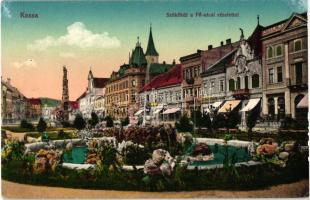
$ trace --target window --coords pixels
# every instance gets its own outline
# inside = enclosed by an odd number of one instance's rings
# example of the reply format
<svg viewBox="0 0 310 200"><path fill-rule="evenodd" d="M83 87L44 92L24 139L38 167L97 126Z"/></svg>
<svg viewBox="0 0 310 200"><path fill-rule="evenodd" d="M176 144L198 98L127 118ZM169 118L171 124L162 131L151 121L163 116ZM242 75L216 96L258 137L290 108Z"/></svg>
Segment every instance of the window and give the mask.
<svg viewBox="0 0 310 200"><path fill-rule="evenodd" d="M268 58L272 58L273 56L273 48L272 47L268 47L267 50L267 52Z"/></svg>
<svg viewBox="0 0 310 200"><path fill-rule="evenodd" d="M215 84L213 80L211 83L211 90L214 90L215 86Z"/></svg>
<svg viewBox="0 0 310 200"><path fill-rule="evenodd" d="M241 82L240 77L237 77L237 84L236 89L240 89L241 85Z"/></svg>
<svg viewBox="0 0 310 200"><path fill-rule="evenodd" d="M272 68L273 69L269 69L269 81L270 85L272 83L274 83L274 69Z"/></svg>
<svg viewBox="0 0 310 200"><path fill-rule="evenodd" d="M277 68L277 82L282 82L283 80L282 66L278 67Z"/></svg>
<svg viewBox="0 0 310 200"><path fill-rule="evenodd" d="M282 45L278 45L276 48L276 56L282 56Z"/></svg>
<svg viewBox="0 0 310 200"><path fill-rule="evenodd" d="M296 84L301 84L302 82L302 63L300 62L298 63L296 63L295 66L295 72Z"/></svg>
<svg viewBox="0 0 310 200"><path fill-rule="evenodd" d="M248 89L248 76L245 76L245 89Z"/></svg>
<svg viewBox="0 0 310 200"><path fill-rule="evenodd" d="M224 81L222 79L220 82L220 91L223 92L224 90Z"/></svg>
<svg viewBox="0 0 310 200"><path fill-rule="evenodd" d="M259 86L259 75L258 74L254 74L252 77L252 88L258 88Z"/></svg>
<svg viewBox="0 0 310 200"><path fill-rule="evenodd" d="M235 81L232 79L230 79L229 82L229 91L234 91L235 89Z"/></svg>
<svg viewBox="0 0 310 200"><path fill-rule="evenodd" d="M132 80L132 87L135 87L136 85L136 80Z"/></svg>
<svg viewBox="0 0 310 200"><path fill-rule="evenodd" d="M294 43L294 49L295 53L296 51L300 51L302 48L301 47L302 43L301 45L301 40L299 39L300 40L295 40Z"/></svg>
<svg viewBox="0 0 310 200"><path fill-rule="evenodd" d="M197 77L198 75L198 71L196 67L194 69L194 77Z"/></svg>

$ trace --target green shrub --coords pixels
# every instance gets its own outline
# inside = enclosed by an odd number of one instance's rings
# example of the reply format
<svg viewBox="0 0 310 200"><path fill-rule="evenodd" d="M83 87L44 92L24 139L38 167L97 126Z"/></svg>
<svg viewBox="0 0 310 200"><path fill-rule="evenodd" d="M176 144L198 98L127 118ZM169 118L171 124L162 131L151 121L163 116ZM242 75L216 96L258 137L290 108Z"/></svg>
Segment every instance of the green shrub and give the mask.
<svg viewBox="0 0 310 200"><path fill-rule="evenodd" d="M122 127L123 126L127 126L129 123L129 118L127 115L127 117L121 120Z"/></svg>
<svg viewBox="0 0 310 200"><path fill-rule="evenodd" d="M106 126L109 127L113 127L114 125L113 118L110 116L106 116L105 120L106 122Z"/></svg>
<svg viewBox="0 0 310 200"><path fill-rule="evenodd" d="M21 119L20 128L22 128L32 130L34 129L33 125L26 120L24 118L22 121Z"/></svg>
<svg viewBox="0 0 310 200"><path fill-rule="evenodd" d="M180 120L181 121L176 122L175 125L176 129L180 132L191 132L193 130L193 126L190 122L189 117L188 119L187 115L183 115Z"/></svg>
<svg viewBox="0 0 310 200"><path fill-rule="evenodd" d="M89 120L89 124L93 127L97 125L99 121L99 119L96 113L94 112L92 112L91 115L91 119Z"/></svg>
<svg viewBox="0 0 310 200"><path fill-rule="evenodd" d="M43 118L41 117L37 125L37 130L40 132L44 132L46 130L47 126L47 125Z"/></svg>
<svg viewBox="0 0 310 200"><path fill-rule="evenodd" d="M85 128L86 124L86 123L82 115L81 114L77 114L75 118L73 123L73 127L79 130L81 130Z"/></svg>

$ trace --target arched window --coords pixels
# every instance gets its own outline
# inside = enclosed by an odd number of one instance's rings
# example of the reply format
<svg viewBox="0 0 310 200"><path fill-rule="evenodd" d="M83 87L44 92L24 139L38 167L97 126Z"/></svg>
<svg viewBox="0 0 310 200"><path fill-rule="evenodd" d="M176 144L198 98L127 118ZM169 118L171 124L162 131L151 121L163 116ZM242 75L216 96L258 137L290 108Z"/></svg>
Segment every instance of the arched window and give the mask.
<svg viewBox="0 0 310 200"><path fill-rule="evenodd" d="M295 116L296 120L307 120L308 110L307 108L299 108L297 107L298 103L302 100L304 96L303 94L298 94L300 95L297 95L294 101L295 109Z"/></svg>
<svg viewBox="0 0 310 200"><path fill-rule="evenodd" d="M235 83L234 79L230 79L229 82L229 91L234 91L235 89Z"/></svg>
<svg viewBox="0 0 310 200"><path fill-rule="evenodd" d="M245 76L245 89L248 89L248 76Z"/></svg>
<svg viewBox="0 0 310 200"><path fill-rule="evenodd" d="M240 89L241 87L241 81L240 77L237 77L237 84L236 89Z"/></svg>
<svg viewBox="0 0 310 200"><path fill-rule="evenodd" d="M259 86L259 75L258 74L254 74L252 77L252 88L258 88Z"/></svg>
<svg viewBox="0 0 310 200"><path fill-rule="evenodd" d="M301 40L299 39L297 40L295 40L294 43L294 51L297 52L295 51L299 51L303 48L301 48L302 43L301 45Z"/></svg>
<svg viewBox="0 0 310 200"><path fill-rule="evenodd" d="M275 109L274 98L269 98L268 101L268 114L270 119L274 119L275 111Z"/></svg>
<svg viewBox="0 0 310 200"><path fill-rule="evenodd" d="M268 47L267 50L267 52L268 58L272 58L273 56L273 48L272 47Z"/></svg>
<svg viewBox="0 0 310 200"><path fill-rule="evenodd" d="M276 48L276 56L281 56L282 54L282 46L280 45L279 44Z"/></svg>

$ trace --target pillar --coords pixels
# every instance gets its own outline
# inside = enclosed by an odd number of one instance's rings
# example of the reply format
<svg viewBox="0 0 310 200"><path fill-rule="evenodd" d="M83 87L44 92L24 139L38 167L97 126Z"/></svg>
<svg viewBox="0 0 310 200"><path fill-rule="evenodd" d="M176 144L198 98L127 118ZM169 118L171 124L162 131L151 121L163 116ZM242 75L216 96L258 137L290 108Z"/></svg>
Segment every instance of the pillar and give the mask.
<svg viewBox="0 0 310 200"><path fill-rule="evenodd" d="M278 119L278 97L274 97L274 107L275 119Z"/></svg>
<svg viewBox="0 0 310 200"><path fill-rule="evenodd" d="M262 112L263 116L267 116L268 114L268 102L266 94L263 94L262 103Z"/></svg>
<svg viewBox="0 0 310 200"><path fill-rule="evenodd" d="M285 91L285 112L287 117L291 117L291 98L289 89L287 88Z"/></svg>
<svg viewBox="0 0 310 200"><path fill-rule="evenodd" d="M290 85L290 77L289 62L289 58L288 60L289 53L288 46L288 42L286 42L284 46L284 58L285 74L285 78L286 86Z"/></svg>

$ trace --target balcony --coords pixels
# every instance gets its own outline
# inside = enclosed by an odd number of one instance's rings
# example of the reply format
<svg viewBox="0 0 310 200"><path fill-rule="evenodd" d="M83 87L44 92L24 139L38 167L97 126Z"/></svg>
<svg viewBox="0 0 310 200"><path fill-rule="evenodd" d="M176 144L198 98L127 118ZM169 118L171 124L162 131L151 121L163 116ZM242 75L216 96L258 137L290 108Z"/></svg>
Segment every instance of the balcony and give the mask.
<svg viewBox="0 0 310 200"><path fill-rule="evenodd" d="M243 99L248 97L249 95L249 89L240 89L233 91L233 96L237 99Z"/></svg>

